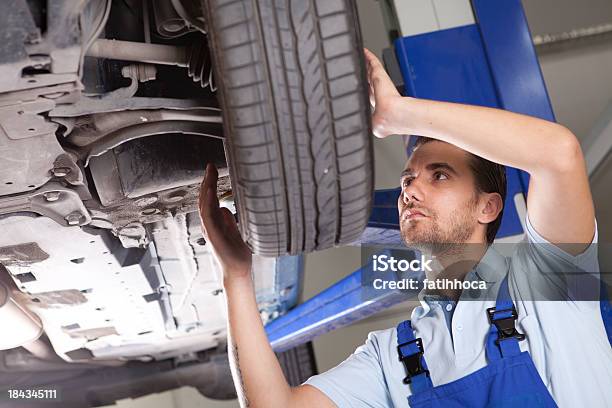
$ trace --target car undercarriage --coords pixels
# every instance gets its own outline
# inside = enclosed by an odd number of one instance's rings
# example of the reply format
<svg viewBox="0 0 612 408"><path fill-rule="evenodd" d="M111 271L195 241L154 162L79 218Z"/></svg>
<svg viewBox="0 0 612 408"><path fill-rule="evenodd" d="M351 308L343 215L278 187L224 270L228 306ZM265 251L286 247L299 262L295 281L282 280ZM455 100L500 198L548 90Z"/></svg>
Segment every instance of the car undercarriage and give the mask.
<svg viewBox="0 0 612 408"><path fill-rule="evenodd" d="M18 385L24 371L35 372L46 366L49 374L36 377L42 383L64 372L74 373L98 366L118 367L141 362L199 363L203 350L217 350L222 357L225 340L225 309L219 268L203 236L197 211L198 190L206 163L212 162L220 168L219 194L222 204L235 211L224 151L220 110L214 92L212 68L204 34L178 16L168 2L118 2L96 1L84 2L17 2L2 4L3 43L0 68L0 274L10 302L17 306L2 319L5 328L25 323L27 330L3 330L3 347L24 346L28 351L14 349L2 352L4 363L0 371L3 385ZM297 301L300 257L259 258L254 268L263 319L279 315ZM89 49L103 49L95 38L103 33L139 51L125 62L126 55L107 50L106 58L90 56ZM155 59L156 45L165 53L165 65L154 65L143 61ZM152 13L156 27L148 27L145 13ZM154 35L158 45L147 42L147 36Z"/></svg>

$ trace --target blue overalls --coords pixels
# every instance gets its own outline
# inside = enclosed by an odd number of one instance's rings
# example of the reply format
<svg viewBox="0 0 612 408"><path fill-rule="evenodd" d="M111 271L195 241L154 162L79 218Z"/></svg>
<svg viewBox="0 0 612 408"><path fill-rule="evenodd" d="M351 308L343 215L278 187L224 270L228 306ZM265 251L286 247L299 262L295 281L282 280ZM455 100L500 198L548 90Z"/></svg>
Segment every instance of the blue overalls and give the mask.
<svg viewBox="0 0 612 408"><path fill-rule="evenodd" d="M540 407L558 407L543 382L528 352L521 352L518 342L526 337L515 329L515 322L518 316L509 293L507 275L501 283L495 307L487 309L490 326L486 342L486 354L488 365L471 374L452 382L434 387L430 379L423 353L422 339L416 338L409 320L400 323L397 328L398 346L399 357L406 369L407 375L403 383L410 384L412 393L408 398L409 406L413 408L489 407L504 408L519 407L523 408Z"/></svg>

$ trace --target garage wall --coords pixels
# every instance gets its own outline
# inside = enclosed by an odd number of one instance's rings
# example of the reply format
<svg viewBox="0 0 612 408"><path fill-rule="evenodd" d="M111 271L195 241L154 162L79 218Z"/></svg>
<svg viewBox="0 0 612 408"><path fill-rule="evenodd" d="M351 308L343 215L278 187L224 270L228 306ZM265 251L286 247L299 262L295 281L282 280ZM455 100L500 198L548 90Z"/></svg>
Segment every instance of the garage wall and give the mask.
<svg viewBox="0 0 612 408"><path fill-rule="evenodd" d="M598 39L586 39L539 52L539 59L553 106L558 121L567 126L580 138L585 138L589 133L594 123L612 100L612 36L609 35ZM532 35L552 34L612 23L612 2L608 0L522 0Z"/></svg>
<svg viewBox="0 0 612 408"><path fill-rule="evenodd" d="M523 5L531 30L533 34L557 33L574 29L608 23L612 23L612 6L609 0L522 0Z"/></svg>
<svg viewBox="0 0 612 408"><path fill-rule="evenodd" d="M551 53L542 53L539 58L557 120L567 126L580 138L584 138L588 136L594 123L612 100L612 40L595 41L585 45L577 46Z"/></svg>

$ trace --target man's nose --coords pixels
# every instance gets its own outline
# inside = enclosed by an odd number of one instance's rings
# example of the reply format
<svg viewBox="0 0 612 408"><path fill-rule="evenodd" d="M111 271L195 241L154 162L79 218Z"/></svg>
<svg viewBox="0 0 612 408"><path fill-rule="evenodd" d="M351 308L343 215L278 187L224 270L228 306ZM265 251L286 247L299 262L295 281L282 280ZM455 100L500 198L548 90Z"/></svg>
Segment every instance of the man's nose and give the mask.
<svg viewBox="0 0 612 408"><path fill-rule="evenodd" d="M401 197L403 201L403 203L407 205L411 202L420 202L423 198L423 194L422 190L419 185L419 181L417 179L413 179L408 186L403 188Z"/></svg>
<svg viewBox="0 0 612 408"><path fill-rule="evenodd" d="M417 202L419 201L417 197L413 194L413 191L409 190L405 190L402 195L403 203L406 205L410 204L410 202Z"/></svg>

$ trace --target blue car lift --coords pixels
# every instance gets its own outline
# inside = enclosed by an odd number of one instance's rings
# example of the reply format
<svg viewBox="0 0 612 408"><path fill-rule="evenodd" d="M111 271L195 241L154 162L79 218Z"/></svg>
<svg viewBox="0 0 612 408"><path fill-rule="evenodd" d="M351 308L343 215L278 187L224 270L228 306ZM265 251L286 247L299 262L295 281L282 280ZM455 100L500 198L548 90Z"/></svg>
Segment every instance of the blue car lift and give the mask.
<svg viewBox="0 0 612 408"><path fill-rule="evenodd" d="M405 94L415 97L493 107L538 117L551 121L555 119L520 0L471 0L476 23L455 28L400 38L395 41L394 48L405 85ZM361 268L319 294L268 324L266 330L273 349L283 351L313 339L319 335L356 322L415 295L409 291L374 291L362 283L369 264ZM376 191L372 215L362 238L362 245L401 245L397 207L398 189ZM502 223L497 238L523 234L521 218L515 205L516 194L527 196L528 174L513 168L507 168L508 191ZM610 303L602 301L602 313L612 315Z"/></svg>

